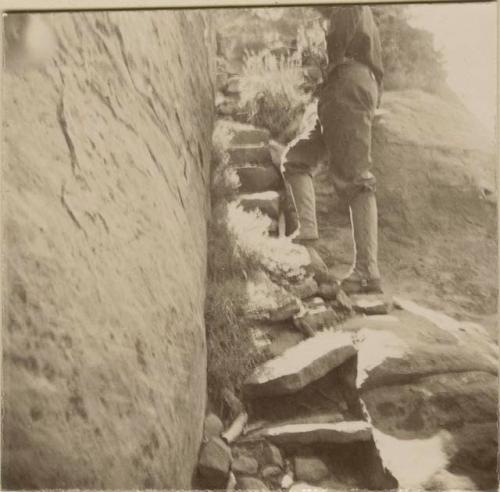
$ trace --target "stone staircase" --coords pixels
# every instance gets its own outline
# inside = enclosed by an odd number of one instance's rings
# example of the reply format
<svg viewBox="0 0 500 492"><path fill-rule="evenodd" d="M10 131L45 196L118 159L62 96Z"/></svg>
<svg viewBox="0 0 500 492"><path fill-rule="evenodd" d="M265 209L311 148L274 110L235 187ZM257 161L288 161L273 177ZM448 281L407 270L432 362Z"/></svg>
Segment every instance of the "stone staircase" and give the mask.
<svg viewBox="0 0 500 492"><path fill-rule="evenodd" d="M335 284L319 284L306 268L300 278L277 278L264 270L249 280L249 301L244 311L258 349L276 355L258 368L248 378L241 389L243 401L239 418L245 416L236 437L226 438L220 423L212 433L206 433L206 442L201 451L199 466L200 484L207 488L280 489L298 488L302 482L336 484L341 488L357 487L385 489L395 487L396 481L384 468L373 439L372 431L356 389L357 365L357 350L351 334L336 332L334 328L340 321L353 314L359 302L350 300ZM286 232L284 216L285 206L283 182L276 157L271 154L272 144L268 131L233 121L227 123L231 129L227 163L238 175L240 185L236 202L245 211L257 210L272 220L269 236L284 236ZM205 429L213 428L215 416L211 415ZM273 341L278 342L279 348L273 348ZM377 305L364 299L366 305Z"/></svg>
<svg viewBox="0 0 500 492"><path fill-rule="evenodd" d="M202 487L215 489L282 490L298 491L331 489L340 490L355 489L386 490L409 485L425 488L426 480L442 488L453 488L468 482L456 471L449 472L443 463L439 473L432 470L418 482L407 477L387 445L390 438L373 427L371 413L375 413L377 426L383 426L386 418L391 422L390 432L397 436L412 436L416 441L415 450L421 447L420 431L427 424L419 422L418 409L408 410L400 405L398 412L407 417L400 423L395 415L385 413L392 402L381 402L377 395L401 390L408 397L404 404L411 409L413 400L408 385L414 383L426 398L435 394L438 401L451 399L447 390L431 381L438 374L450 379L462 373L472 373L469 385L457 398L471 398L487 419L493 419L496 406L474 386L476 379L487 380L489 385L496 377L495 359L496 349L482 338L481 330L459 323L443 322L443 315L430 322L413 305L381 295L362 295L347 297L335 282L324 282L309 273L305 264L304 274L297 277L277 276L264 269L248 281L255 298L250 295L244 310L256 347L272 356L249 376L241 389L242 401L237 403L238 410L234 424L224 432L222 423L213 415L208 416L205 426L205 442L200 453L198 481ZM272 220L270 236L283 237L286 232L283 181L272 150L269 131L232 121L233 134L228 148L229 164L236 172L241 184L236 202L245 210L258 210ZM451 435L458 440L469 439L469 425L465 419L463 436L461 427L450 427ZM405 468L412 468L413 453L407 446ZM480 451L491 461L494 447L488 445ZM453 378L450 388L455 388L457 384Z"/></svg>

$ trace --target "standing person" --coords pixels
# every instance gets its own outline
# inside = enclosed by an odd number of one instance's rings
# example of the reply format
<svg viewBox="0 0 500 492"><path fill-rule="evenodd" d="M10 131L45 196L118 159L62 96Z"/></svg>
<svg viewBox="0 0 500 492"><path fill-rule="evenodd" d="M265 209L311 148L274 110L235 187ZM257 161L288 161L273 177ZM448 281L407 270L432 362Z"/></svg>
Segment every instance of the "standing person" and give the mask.
<svg viewBox="0 0 500 492"><path fill-rule="evenodd" d="M375 195L375 178L371 171L372 163L371 154L372 122L381 97L383 72L379 34L370 7L357 5L331 7L330 24L326 36L328 63L327 75L319 94L318 107L318 117L314 124L289 144L282 155L282 168L288 190L294 202L300 230L294 241L307 247L310 253L313 267L316 271L326 273L328 269L315 249L315 244L319 236L316 218L315 196L311 171L323 154L327 154L330 174L337 193L349 204L354 243L354 263L350 275L342 281L341 286L346 293L381 292L381 282L377 259L378 239L377 207Z"/></svg>

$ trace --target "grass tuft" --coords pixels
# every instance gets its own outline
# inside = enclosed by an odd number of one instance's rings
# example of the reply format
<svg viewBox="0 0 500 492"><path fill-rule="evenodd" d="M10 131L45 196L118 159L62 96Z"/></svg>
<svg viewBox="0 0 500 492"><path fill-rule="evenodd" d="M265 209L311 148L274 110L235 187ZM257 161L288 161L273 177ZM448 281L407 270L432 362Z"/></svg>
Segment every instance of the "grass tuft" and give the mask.
<svg viewBox="0 0 500 492"><path fill-rule="evenodd" d="M311 97L303 91L304 77L300 60L293 57L287 58L283 57L279 58L269 53L264 52L259 54L247 54L240 80L241 100L240 104L249 115L249 122L257 126L269 129L273 137L279 141L286 143L294 137L297 129L296 125Z"/></svg>

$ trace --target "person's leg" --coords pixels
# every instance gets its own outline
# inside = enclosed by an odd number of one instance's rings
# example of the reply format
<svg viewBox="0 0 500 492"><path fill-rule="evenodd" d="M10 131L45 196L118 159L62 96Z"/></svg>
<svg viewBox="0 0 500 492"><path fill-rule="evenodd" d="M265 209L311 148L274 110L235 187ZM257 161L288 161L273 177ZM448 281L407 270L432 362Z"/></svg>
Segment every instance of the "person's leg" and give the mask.
<svg viewBox="0 0 500 492"><path fill-rule="evenodd" d="M288 200L296 214L296 226L298 232L292 241L307 246L311 259L311 268L316 273L328 271L327 267L315 249L317 239L319 238L316 213L316 201L312 175L312 170L323 156L325 151L321 133L320 122L316 119L295 139L287 146L282 158L282 169ZM287 230L287 233L293 232Z"/></svg>
<svg viewBox="0 0 500 492"><path fill-rule="evenodd" d="M317 239L318 235L316 212L316 204L314 188L312 177L312 171L325 151L321 135L321 128L318 120L315 120L296 138L288 145L283 154L281 167L286 186L297 215L298 234L295 238L308 240Z"/></svg>
<svg viewBox="0 0 500 492"><path fill-rule="evenodd" d="M372 123L377 97L377 86L368 69L360 64L353 64L342 68L325 90L319 104L319 114L329 155L334 184L338 192L348 203L350 210L354 244L354 260L351 275L341 283L346 292L380 291L380 274L377 261L378 249L378 237L377 208L375 194L375 178L371 172L371 136Z"/></svg>

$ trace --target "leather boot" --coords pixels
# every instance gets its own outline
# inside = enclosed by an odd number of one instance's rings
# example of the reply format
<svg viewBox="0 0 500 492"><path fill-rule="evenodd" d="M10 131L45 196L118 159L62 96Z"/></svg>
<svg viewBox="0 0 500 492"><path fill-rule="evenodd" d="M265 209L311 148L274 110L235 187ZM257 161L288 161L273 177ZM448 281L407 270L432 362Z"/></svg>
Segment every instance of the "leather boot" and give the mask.
<svg viewBox="0 0 500 492"><path fill-rule="evenodd" d="M351 275L342 281L341 287L348 294L359 293L382 292L379 268L378 267L378 226L377 207L375 194L370 191L363 191L356 196L351 200L350 207L351 222L354 242L354 263Z"/></svg>

